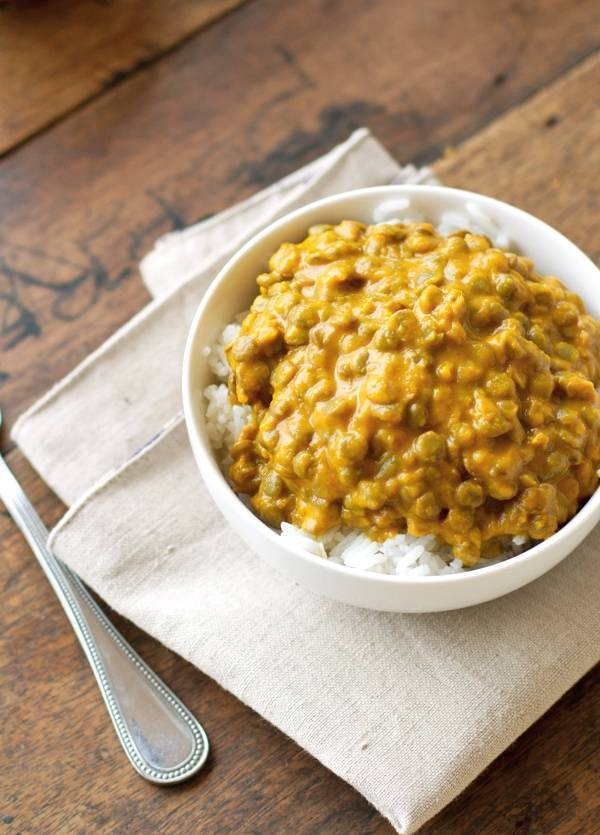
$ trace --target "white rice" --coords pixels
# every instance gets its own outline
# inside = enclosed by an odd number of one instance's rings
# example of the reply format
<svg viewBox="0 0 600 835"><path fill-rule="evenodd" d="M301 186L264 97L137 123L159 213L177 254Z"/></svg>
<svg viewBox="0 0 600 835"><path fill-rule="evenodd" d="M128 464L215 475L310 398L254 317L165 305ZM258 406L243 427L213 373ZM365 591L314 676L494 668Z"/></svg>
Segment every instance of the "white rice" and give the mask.
<svg viewBox="0 0 600 835"><path fill-rule="evenodd" d="M467 200L464 212L454 211L442 212L436 227L440 234L446 236L455 231L467 229L473 233L487 236L496 247L507 249L511 247L511 240L490 217L485 214L476 203ZM413 222L421 222L425 220L424 215L416 211L410 210L410 200L406 198L397 198L382 202L374 211L374 223ZM401 217L398 213L408 213Z"/></svg>
<svg viewBox="0 0 600 835"><path fill-rule="evenodd" d="M281 534L284 539L316 555L329 558L332 562L377 573L397 575L430 576L458 573L467 570L459 559L454 558L450 547L434 535L415 537L408 534L399 534L383 542L375 542L362 532L342 527L336 528L317 538L290 524L283 522ZM527 537L518 536L513 538L511 547L496 559L480 560L476 568L488 566L526 550L530 545Z"/></svg>
<svg viewBox="0 0 600 835"><path fill-rule="evenodd" d="M453 574L467 570L459 559L453 557L451 548L434 535L415 537L405 534L399 534L381 543L373 541L363 533L343 526L334 528L321 537L314 537L294 525L282 522L280 534L287 542L315 555L349 567L382 574L422 576ZM245 312L238 315L235 322L226 326L215 344L202 349L217 382L203 389L206 402L206 423L209 437L224 472L227 473L231 460L228 450L252 415L250 406L231 405L226 381L230 372L224 348L238 335ZM468 202L465 206L465 213L447 212L442 214L436 229L444 236L458 229L466 229L487 236L497 247L510 248L510 241L490 218L485 215L476 204ZM396 214L410 209L409 200L386 201L378 207L374 219L376 223L401 219ZM510 547L494 560L479 560L478 569L523 552L533 543L525 536L514 536ZM413 212L402 217L404 221L424 220L421 216Z"/></svg>

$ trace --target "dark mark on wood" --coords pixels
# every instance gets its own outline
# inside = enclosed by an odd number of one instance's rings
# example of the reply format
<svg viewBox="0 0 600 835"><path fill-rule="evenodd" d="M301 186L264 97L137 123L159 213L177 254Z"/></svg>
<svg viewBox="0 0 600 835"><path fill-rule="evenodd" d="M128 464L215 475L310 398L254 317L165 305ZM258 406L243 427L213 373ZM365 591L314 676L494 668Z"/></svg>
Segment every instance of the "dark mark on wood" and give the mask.
<svg viewBox="0 0 600 835"><path fill-rule="evenodd" d="M248 148L253 149L260 147L261 143L256 137L258 129L271 115L272 111L279 105L289 102L303 91L315 88L315 84L299 65L294 56L285 46L280 44L275 47L275 51L282 57L284 68L290 68L292 72L291 85L278 92L268 100L261 108L258 118L248 125L246 133ZM234 176L229 181L234 181Z"/></svg>
<svg viewBox="0 0 600 835"><path fill-rule="evenodd" d="M13 349L27 339L41 337L42 327L37 310L41 303L36 293L34 300L30 300L27 290L31 288L52 294L49 309L53 319L63 321L76 321L95 305L101 293L114 291L136 271L129 265L112 272L94 249L94 245L102 242L105 235L118 225L120 205L111 216L80 240L72 242L81 255L80 259L50 253L39 247L22 245L6 241L3 246L3 254L0 258L0 347L6 351ZM150 248L159 234L183 229L188 223L178 209L157 193L149 190L147 194L157 208L141 228L131 230L128 237L127 251L130 263L137 263ZM8 373L0 371L0 384L10 378Z"/></svg>
<svg viewBox="0 0 600 835"><path fill-rule="evenodd" d="M6 289L0 290L0 302L3 302L0 324L0 339L6 339L2 346L5 351L13 348L26 338L39 336L40 329L34 314L19 298L17 288L17 277L2 257L0 261L0 275L5 277L7 285Z"/></svg>
<svg viewBox="0 0 600 835"><path fill-rule="evenodd" d="M145 193L155 201L162 210L160 221L167 220L171 223L172 231L181 230L187 225L186 221L179 211L170 203L168 201L152 190L148 189Z"/></svg>
<svg viewBox="0 0 600 835"><path fill-rule="evenodd" d="M241 181L242 185L262 188L267 184L279 179L289 173L292 169L305 163L347 138L351 132L366 123L369 119L382 113L381 107L366 101L359 100L340 105L329 106L319 113L319 124L316 130L310 132L300 128L294 130L260 160L244 163L233 170L227 182Z"/></svg>
<svg viewBox="0 0 600 835"><path fill-rule="evenodd" d="M550 115L545 121L545 127L549 128L553 127L559 123L560 121L560 117L556 115Z"/></svg>
<svg viewBox="0 0 600 835"><path fill-rule="evenodd" d="M186 220L176 207L152 190L146 190L147 196L159 207L160 211L152 216L141 228L130 230L129 237L128 255L130 260L136 263L147 253L161 234L180 230L189 225L190 221Z"/></svg>
<svg viewBox="0 0 600 835"><path fill-rule="evenodd" d="M290 67L305 87L315 87L314 81L312 79L302 68L299 64L295 56L287 47L281 44L276 47L277 52L281 55L283 59Z"/></svg>
<svg viewBox="0 0 600 835"><path fill-rule="evenodd" d="M493 84L497 87L502 85L506 82L507 78L508 77L506 73L499 73L494 77Z"/></svg>
<svg viewBox="0 0 600 835"><path fill-rule="evenodd" d="M148 58L143 58L133 63L130 67L112 72L102 83L102 90L105 91L110 89L134 74L153 65L156 60L156 56Z"/></svg>

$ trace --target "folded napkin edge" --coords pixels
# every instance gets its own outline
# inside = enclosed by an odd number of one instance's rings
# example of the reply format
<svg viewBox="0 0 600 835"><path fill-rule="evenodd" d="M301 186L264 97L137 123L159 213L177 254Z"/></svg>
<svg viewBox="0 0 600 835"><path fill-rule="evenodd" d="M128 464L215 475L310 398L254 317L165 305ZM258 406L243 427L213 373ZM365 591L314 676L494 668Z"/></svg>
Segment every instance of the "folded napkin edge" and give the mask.
<svg viewBox="0 0 600 835"><path fill-rule="evenodd" d="M57 539L72 523L94 498L102 494L105 490L119 482L130 470L133 466L147 455L160 443L180 427L184 422L184 414L180 411L171 420L128 459L119 466L107 473L69 507L65 513L50 532L48 538L48 547L53 551L53 546Z"/></svg>

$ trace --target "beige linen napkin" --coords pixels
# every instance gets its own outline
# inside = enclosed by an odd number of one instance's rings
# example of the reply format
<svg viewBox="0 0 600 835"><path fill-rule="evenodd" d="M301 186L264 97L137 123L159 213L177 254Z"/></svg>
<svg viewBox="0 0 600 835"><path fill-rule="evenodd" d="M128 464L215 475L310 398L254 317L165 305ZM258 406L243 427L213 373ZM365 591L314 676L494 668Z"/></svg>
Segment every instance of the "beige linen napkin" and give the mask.
<svg viewBox="0 0 600 835"><path fill-rule="evenodd" d="M178 410L179 354L191 310L230 244L237 246L258 217L261 224L292 206L335 191L416 175L400 169L364 130L325 157L232 211L162 242L144 261L145 278L151 290L164 294L167 282L187 273L187 283L151 305L20 420L13 434L34 465L61 496L75 502L51 536L52 548L118 611L206 672L364 794L400 832L413 832L454 797L507 746L598 660L600 629L600 567L597 532L547 577L505 598L472 609L433 615L396 615L359 610L316 597L271 570L241 543L213 504L195 468ZM156 377L167 390L156 391ZM135 446L147 445L131 458Z"/></svg>

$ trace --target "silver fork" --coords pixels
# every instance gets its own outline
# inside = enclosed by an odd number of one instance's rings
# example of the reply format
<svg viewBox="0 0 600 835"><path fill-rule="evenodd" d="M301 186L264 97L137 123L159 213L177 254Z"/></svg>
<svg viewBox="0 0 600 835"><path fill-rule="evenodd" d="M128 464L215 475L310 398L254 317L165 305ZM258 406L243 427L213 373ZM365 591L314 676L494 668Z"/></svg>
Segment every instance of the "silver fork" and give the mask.
<svg viewBox="0 0 600 835"><path fill-rule="evenodd" d="M151 782L166 785L181 782L198 772L205 762L209 751L208 739L202 726L176 696L152 671L113 626L74 573L54 556L47 546L48 531L0 454L0 497L29 544L62 605L89 662L120 741L131 764L140 775ZM2 413L0 409L0 428L2 424Z"/></svg>

